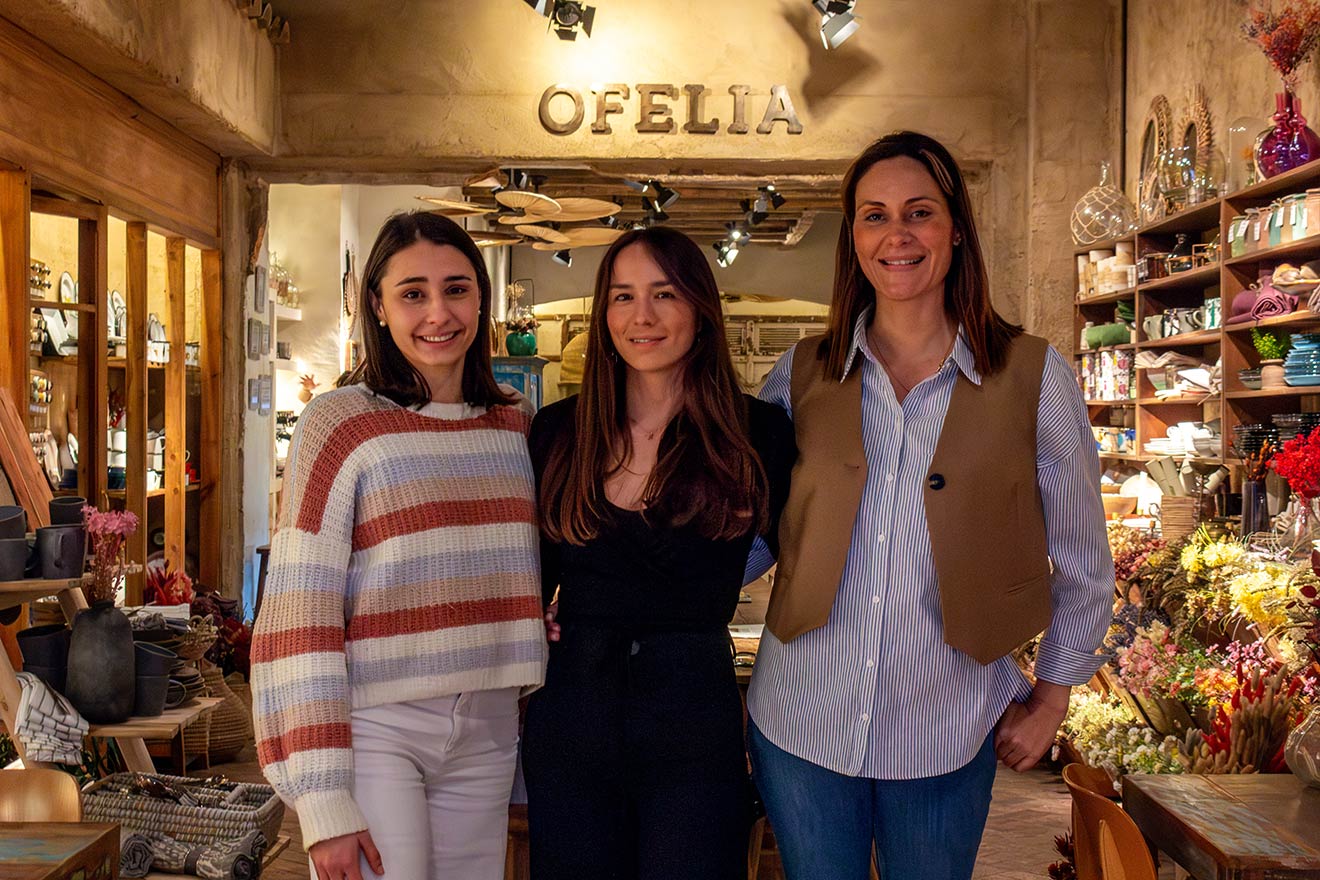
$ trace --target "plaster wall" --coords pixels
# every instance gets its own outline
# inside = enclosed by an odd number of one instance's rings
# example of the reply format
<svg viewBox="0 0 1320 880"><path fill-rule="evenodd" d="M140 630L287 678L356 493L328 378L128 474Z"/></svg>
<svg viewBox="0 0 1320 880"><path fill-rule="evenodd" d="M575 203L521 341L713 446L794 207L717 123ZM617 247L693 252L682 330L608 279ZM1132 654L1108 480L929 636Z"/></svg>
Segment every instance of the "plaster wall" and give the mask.
<svg viewBox="0 0 1320 880"><path fill-rule="evenodd" d="M1280 79L1257 46L1243 37L1239 29L1247 14L1246 0L1128 0L1127 38L1128 42L1124 189L1135 199L1141 133L1152 98L1163 93L1172 106L1175 131L1183 130L1178 120L1190 108L1189 90L1198 83L1204 85L1213 119L1217 147L1228 160L1227 127L1240 116L1254 117L1260 131L1269 126L1276 92L1280 91ZM1320 109L1320 67L1313 63L1301 68L1298 94L1305 114L1313 118Z"/></svg>
<svg viewBox="0 0 1320 880"><path fill-rule="evenodd" d="M172 124L222 154L269 153L274 146L279 114L276 48L230 0L192 0L170 3L135 0L0 0L0 14L117 88Z"/></svg>

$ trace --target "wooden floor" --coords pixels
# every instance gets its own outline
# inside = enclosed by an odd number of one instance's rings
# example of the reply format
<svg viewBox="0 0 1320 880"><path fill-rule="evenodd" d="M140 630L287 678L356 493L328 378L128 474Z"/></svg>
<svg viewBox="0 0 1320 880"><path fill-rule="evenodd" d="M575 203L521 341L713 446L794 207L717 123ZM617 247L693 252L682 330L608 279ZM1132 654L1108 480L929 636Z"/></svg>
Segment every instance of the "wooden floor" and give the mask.
<svg viewBox="0 0 1320 880"><path fill-rule="evenodd" d="M990 814L974 876L975 880L1043 880L1047 864L1058 859L1053 850L1053 836L1066 832L1069 822L1070 803L1066 789L1058 776L1042 768L1019 775L1002 767L997 774ZM296 816L292 811L286 811L283 832L291 838L290 846L262 876L267 880L308 880L308 870ZM261 781L261 774L254 760L213 766L209 773L223 773L236 780ZM760 876L766 880L783 880L772 858L767 858Z"/></svg>

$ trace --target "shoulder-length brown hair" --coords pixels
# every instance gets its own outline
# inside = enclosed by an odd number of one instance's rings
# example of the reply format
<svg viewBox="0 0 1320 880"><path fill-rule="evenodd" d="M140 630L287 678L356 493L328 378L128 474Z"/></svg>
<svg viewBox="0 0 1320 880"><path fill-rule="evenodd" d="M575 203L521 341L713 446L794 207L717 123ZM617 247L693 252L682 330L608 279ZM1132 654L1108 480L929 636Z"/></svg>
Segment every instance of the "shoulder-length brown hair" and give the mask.
<svg viewBox="0 0 1320 880"><path fill-rule="evenodd" d="M850 351L855 323L866 308L875 303L875 289L861 269L854 244L853 231L856 209L856 189L861 178L875 163L904 155L921 163L936 182L945 197L952 216L955 234L961 236L961 243L955 247L945 283L945 313L962 327L974 356L976 369L983 375L993 374L1004 365L1010 343L1023 329L1006 321L992 308L989 281L965 183L957 163L943 145L929 136L911 131L900 131L884 136L870 145L856 158L843 178L842 191L843 220L837 245L835 276L826 342L821 348L826 376L839 380Z"/></svg>
<svg viewBox="0 0 1320 880"><path fill-rule="evenodd" d="M378 234L363 269L357 312L364 348L362 363L338 384L365 384L373 391L403 406L419 406L431 401L431 391L424 377L405 357L394 342L387 327L381 327L375 316L381 293L381 284L391 259L396 253L420 241L456 247L471 263L480 293L481 301L476 334L465 353L461 385L464 401L472 405L485 407L511 403L513 398L500 389L492 373L490 316L492 296L491 282L479 250L465 230L452 220L425 210L396 214L387 219Z"/></svg>
<svg viewBox="0 0 1320 880"><path fill-rule="evenodd" d="M577 405L575 442L556 444L548 457L539 493L543 533L551 540L580 544L595 537L610 514L604 496L604 483L631 455L632 443L626 408L626 365L615 350L606 321L616 258L626 247L643 246L678 293L696 311L696 337L682 364L683 405L666 429L659 447L657 463L643 489L642 499L649 518L675 526L693 524L706 538L730 540L767 524L767 476L749 438L747 405L735 376L726 340L718 287L709 264L696 243L677 230L661 227L626 232L607 250L597 274L582 387Z"/></svg>

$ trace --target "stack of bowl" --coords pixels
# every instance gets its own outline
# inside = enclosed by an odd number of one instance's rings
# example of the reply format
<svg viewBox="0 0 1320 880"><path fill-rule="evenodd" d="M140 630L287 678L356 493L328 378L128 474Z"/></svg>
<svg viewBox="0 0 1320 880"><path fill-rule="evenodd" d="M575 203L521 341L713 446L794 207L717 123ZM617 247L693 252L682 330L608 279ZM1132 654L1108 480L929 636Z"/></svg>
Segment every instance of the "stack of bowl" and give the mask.
<svg viewBox="0 0 1320 880"><path fill-rule="evenodd" d="M1240 457L1246 457L1258 454L1266 441L1278 444L1281 431L1276 426L1259 423L1234 426L1234 451Z"/></svg>
<svg viewBox="0 0 1320 880"><path fill-rule="evenodd" d="M1291 386L1320 385L1320 334L1291 334L1292 344L1284 363L1285 382Z"/></svg>
<svg viewBox="0 0 1320 880"><path fill-rule="evenodd" d="M1320 413L1285 413L1272 416L1272 422L1279 430L1280 437L1286 441L1298 435L1310 435L1320 424Z"/></svg>

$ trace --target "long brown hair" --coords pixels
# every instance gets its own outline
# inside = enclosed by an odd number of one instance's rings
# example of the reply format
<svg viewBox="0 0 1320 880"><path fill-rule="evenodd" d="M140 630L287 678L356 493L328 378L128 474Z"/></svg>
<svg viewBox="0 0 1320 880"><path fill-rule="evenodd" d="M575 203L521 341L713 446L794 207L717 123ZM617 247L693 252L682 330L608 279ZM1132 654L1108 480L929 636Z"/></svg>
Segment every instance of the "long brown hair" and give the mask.
<svg viewBox="0 0 1320 880"><path fill-rule="evenodd" d="M850 351L855 323L865 309L875 303L875 289L862 271L854 246L853 230L857 186L862 176L877 162L904 155L921 163L943 192L953 219L955 235L961 235L961 244L955 248L945 283L944 312L963 328L978 372L988 376L1004 366L1010 341L1022 332L1022 328L1005 320L994 310L989 293L989 281L963 175L950 153L934 138L911 131L900 131L884 136L870 145L853 161L842 182L843 221L838 238L834 284L826 342L821 347L826 377L840 379Z"/></svg>
<svg viewBox="0 0 1320 880"><path fill-rule="evenodd" d="M604 482L631 456L632 444L626 409L626 365L615 350L606 321L615 261L625 247L643 246L677 292L696 312L697 327L693 345L682 361L683 405L666 429L660 444L657 463L643 487L642 498L648 517L675 526L694 524L701 534L712 539L733 539L767 524L767 480L764 468L749 439L747 406L734 373L726 340L718 287L708 262L694 241L674 229L655 227L627 232L607 250L597 274L582 387L576 407L576 442L557 444L549 455L540 490L541 529L550 540L581 544L595 537L609 514L604 495Z"/></svg>
<svg viewBox="0 0 1320 880"><path fill-rule="evenodd" d="M386 220L378 234L363 269L357 313L362 324L363 360L339 385L365 384L375 392L403 406L423 405L431 400L431 391L424 377L405 357L394 342L388 329L381 327L375 317L381 294L380 286L391 259L396 253L420 241L456 247L472 264L481 299L476 334L465 353L461 385L464 401L472 405L485 407L511 403L513 398L500 389L492 373L490 316L492 296L491 282L479 250L465 230L452 220L426 211L396 213Z"/></svg>

